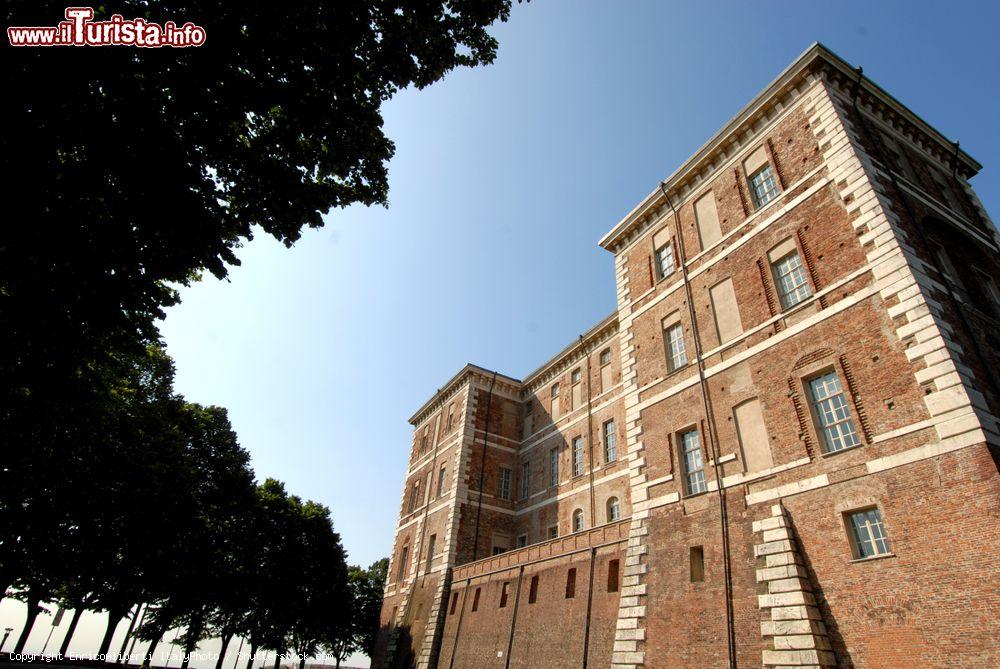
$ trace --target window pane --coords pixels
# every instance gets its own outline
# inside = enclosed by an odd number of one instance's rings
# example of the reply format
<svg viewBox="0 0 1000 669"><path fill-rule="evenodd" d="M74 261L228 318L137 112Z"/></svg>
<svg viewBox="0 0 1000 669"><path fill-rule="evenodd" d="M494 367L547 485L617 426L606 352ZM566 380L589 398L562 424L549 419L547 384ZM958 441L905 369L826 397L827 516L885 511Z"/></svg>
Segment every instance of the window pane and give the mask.
<svg viewBox="0 0 1000 669"><path fill-rule="evenodd" d="M876 508L850 513L849 519L850 529L853 536L855 552L855 557L859 559L881 555L890 553L889 544L882 521L880 511Z"/></svg>
<svg viewBox="0 0 1000 669"><path fill-rule="evenodd" d="M578 437L573 440L573 449L572 454L573 460L572 464L573 468L573 475L578 476L582 474L584 466L583 459L583 442L582 437Z"/></svg>
<svg viewBox="0 0 1000 669"><path fill-rule="evenodd" d="M812 295L812 291L809 285L805 269L798 251L794 251L774 263L773 268L774 275L781 303L783 309L787 309L801 302Z"/></svg>
<svg viewBox="0 0 1000 669"><path fill-rule="evenodd" d="M554 486L558 484L559 473L558 470L558 449L552 449L550 452L550 461L549 465L550 475L550 486Z"/></svg>
<svg viewBox="0 0 1000 669"><path fill-rule="evenodd" d="M687 364L686 352L683 335L683 328L679 323L668 328L666 332L669 371L674 371L683 367Z"/></svg>
<svg viewBox="0 0 1000 669"><path fill-rule="evenodd" d="M614 462L617 458L615 425L614 421L609 421L604 424L605 461L608 463Z"/></svg>
<svg viewBox="0 0 1000 669"><path fill-rule="evenodd" d="M661 278L671 274L674 270L674 262L672 244L669 243L655 250L655 256L658 275Z"/></svg>
<svg viewBox="0 0 1000 669"><path fill-rule="evenodd" d="M681 441L682 459L685 477L685 486L688 494L694 494L706 491L706 485L701 447L697 430L692 430L681 435Z"/></svg>
<svg viewBox="0 0 1000 669"><path fill-rule="evenodd" d="M834 452L859 445L860 440L838 377L836 373L832 371L813 379L809 383L814 409L819 425L824 452Z"/></svg>
<svg viewBox="0 0 1000 669"><path fill-rule="evenodd" d="M770 165L766 165L751 176L751 188L754 201L757 208L762 207L777 196L778 192L777 184L772 171Z"/></svg>

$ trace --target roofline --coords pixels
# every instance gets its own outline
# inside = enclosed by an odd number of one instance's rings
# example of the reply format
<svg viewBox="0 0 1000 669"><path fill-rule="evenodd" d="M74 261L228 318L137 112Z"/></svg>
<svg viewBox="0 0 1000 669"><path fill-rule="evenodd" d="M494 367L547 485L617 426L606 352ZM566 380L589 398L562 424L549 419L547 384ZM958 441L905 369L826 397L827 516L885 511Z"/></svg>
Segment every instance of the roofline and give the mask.
<svg viewBox="0 0 1000 669"><path fill-rule="evenodd" d="M578 339L565 347L554 356L526 376L522 383L526 386L536 380L540 375L563 359L613 322L617 322L618 311L616 310L611 313L578 337Z"/></svg>
<svg viewBox="0 0 1000 669"><path fill-rule="evenodd" d="M701 161L716 150L732 133L784 87L804 73L817 59L821 59L851 77L856 77L856 69L821 43L815 42L810 46L678 168L627 214L607 233L600 240L598 245L609 250L625 231L631 228L639 215L663 197L663 188L669 191ZM862 86L900 114L912 122L934 139L953 150L954 143L866 76L862 76ZM981 170L982 165L963 150L959 149L958 154L973 174Z"/></svg>
<svg viewBox="0 0 1000 669"><path fill-rule="evenodd" d="M468 363L462 368L440 388L409 418L409 423L416 426L418 417L428 411L439 398L453 390L459 386L467 375L474 372L489 376L496 374L497 378L501 378L513 384L520 385L521 381L512 377L485 368L472 363Z"/></svg>

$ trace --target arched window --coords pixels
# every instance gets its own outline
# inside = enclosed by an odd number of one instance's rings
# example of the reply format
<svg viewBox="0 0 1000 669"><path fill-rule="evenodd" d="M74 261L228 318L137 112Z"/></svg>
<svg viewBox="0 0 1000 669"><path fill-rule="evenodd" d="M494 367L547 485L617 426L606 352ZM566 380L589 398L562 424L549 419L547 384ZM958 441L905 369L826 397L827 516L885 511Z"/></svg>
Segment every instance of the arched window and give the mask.
<svg viewBox="0 0 1000 669"><path fill-rule="evenodd" d="M613 522L621 519L621 512L619 500L617 497L612 497L607 500L606 508L607 512L607 522Z"/></svg>
<svg viewBox="0 0 1000 669"><path fill-rule="evenodd" d="M584 527L584 518L582 509L578 509L573 512L572 521L573 532L581 531Z"/></svg>

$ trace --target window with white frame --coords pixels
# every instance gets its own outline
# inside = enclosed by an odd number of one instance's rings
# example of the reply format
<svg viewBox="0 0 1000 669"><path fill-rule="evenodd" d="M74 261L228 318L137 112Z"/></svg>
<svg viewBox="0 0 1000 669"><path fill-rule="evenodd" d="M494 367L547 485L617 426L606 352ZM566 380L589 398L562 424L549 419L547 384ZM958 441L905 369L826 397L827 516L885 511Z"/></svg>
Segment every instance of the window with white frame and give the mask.
<svg viewBox="0 0 1000 669"><path fill-rule="evenodd" d="M854 559L863 559L891 554L889 543L880 512L876 507L845 513Z"/></svg>
<svg viewBox="0 0 1000 669"><path fill-rule="evenodd" d="M582 509L577 509L573 512L572 519L572 524L573 532L577 532L584 529L584 515Z"/></svg>
<svg viewBox="0 0 1000 669"><path fill-rule="evenodd" d="M707 488L704 470L704 463L697 428L680 434L680 448L684 477L685 493L689 495L705 492Z"/></svg>
<svg viewBox="0 0 1000 669"><path fill-rule="evenodd" d="M798 250L794 250L773 263L772 269L782 309L788 309L798 304L812 295L812 290L809 284L807 274Z"/></svg>
<svg viewBox="0 0 1000 669"><path fill-rule="evenodd" d="M672 243L668 242L657 248L654 253L658 278L663 278L673 273L675 267Z"/></svg>
<svg viewBox="0 0 1000 669"><path fill-rule="evenodd" d="M612 355L610 349L604 349L600 354L600 366L610 365L612 360Z"/></svg>
<svg viewBox="0 0 1000 669"><path fill-rule="evenodd" d="M608 420L603 425L603 432L605 459L606 463L614 462L617 458L615 420Z"/></svg>
<svg viewBox="0 0 1000 669"><path fill-rule="evenodd" d="M498 472L497 495L500 499L509 500L511 493L511 470L508 468L500 467Z"/></svg>
<svg viewBox="0 0 1000 669"><path fill-rule="evenodd" d="M664 336L667 355L668 371L673 372L687 365L686 351L683 332L683 326L679 323L675 323L668 326L664 329Z"/></svg>
<svg viewBox="0 0 1000 669"><path fill-rule="evenodd" d="M584 456L583 437L575 437L572 442L572 464L573 476L581 476L584 472Z"/></svg>
<svg viewBox="0 0 1000 669"><path fill-rule="evenodd" d="M520 499L525 500L529 497L530 491L530 470L531 472L530 462L524 462L521 467L520 490Z"/></svg>
<svg viewBox="0 0 1000 669"><path fill-rule="evenodd" d="M776 179L772 170L770 164L766 164L751 175L749 179L750 182L751 192L755 207L759 209L772 200L778 195L778 188Z"/></svg>
<svg viewBox="0 0 1000 669"><path fill-rule="evenodd" d="M581 383L582 375L581 369L577 368L577 369L573 370L571 374L571 383L576 384Z"/></svg>
<svg viewBox="0 0 1000 669"><path fill-rule="evenodd" d="M849 409L847 399L836 371L830 371L809 380L808 385L815 416L819 425L824 453L830 453L857 446L860 442L856 428Z"/></svg>
<svg viewBox="0 0 1000 669"><path fill-rule="evenodd" d="M612 497L607 500L606 508L607 514L607 522L613 522L621 519L621 510L619 501L617 497Z"/></svg>
<svg viewBox="0 0 1000 669"><path fill-rule="evenodd" d="M559 479L559 448L551 448L549 455L549 485L554 486L558 485Z"/></svg>

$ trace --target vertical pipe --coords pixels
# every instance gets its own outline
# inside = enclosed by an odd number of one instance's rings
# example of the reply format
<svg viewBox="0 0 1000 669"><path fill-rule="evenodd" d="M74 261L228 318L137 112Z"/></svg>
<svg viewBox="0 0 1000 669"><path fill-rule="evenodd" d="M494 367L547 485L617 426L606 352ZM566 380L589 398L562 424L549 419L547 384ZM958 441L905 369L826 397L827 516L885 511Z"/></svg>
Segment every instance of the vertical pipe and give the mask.
<svg viewBox="0 0 1000 669"><path fill-rule="evenodd" d="M509 669L517 616L519 607L521 584L523 579L524 569L523 563L520 567L515 592L511 624L506 653L505 664L505 669Z"/></svg>
<svg viewBox="0 0 1000 669"><path fill-rule="evenodd" d="M594 582L596 551L596 547L592 547L590 557L586 619L582 668L587 669L589 660L589 647L590 633L592 618L592 606Z"/></svg>
<svg viewBox="0 0 1000 669"><path fill-rule="evenodd" d="M475 561L478 557L478 548L480 521L482 506L485 469L487 454L491 409L491 403L497 372L494 371L490 384L486 407L486 416L484 430L482 457L479 479L479 495L476 513L472 561Z"/></svg>
<svg viewBox="0 0 1000 669"><path fill-rule="evenodd" d="M720 523L723 557L726 617L728 665L730 669L736 669L737 665L731 566L727 501L722 479L718 438L713 409L708 390L700 337L692 290L686 264L687 260L682 228L678 213L671 200L664 183L660 184L667 204L672 211L678 243L678 254L691 323L693 340L695 344L696 364L704 409L708 426L709 437L720 507Z"/></svg>

